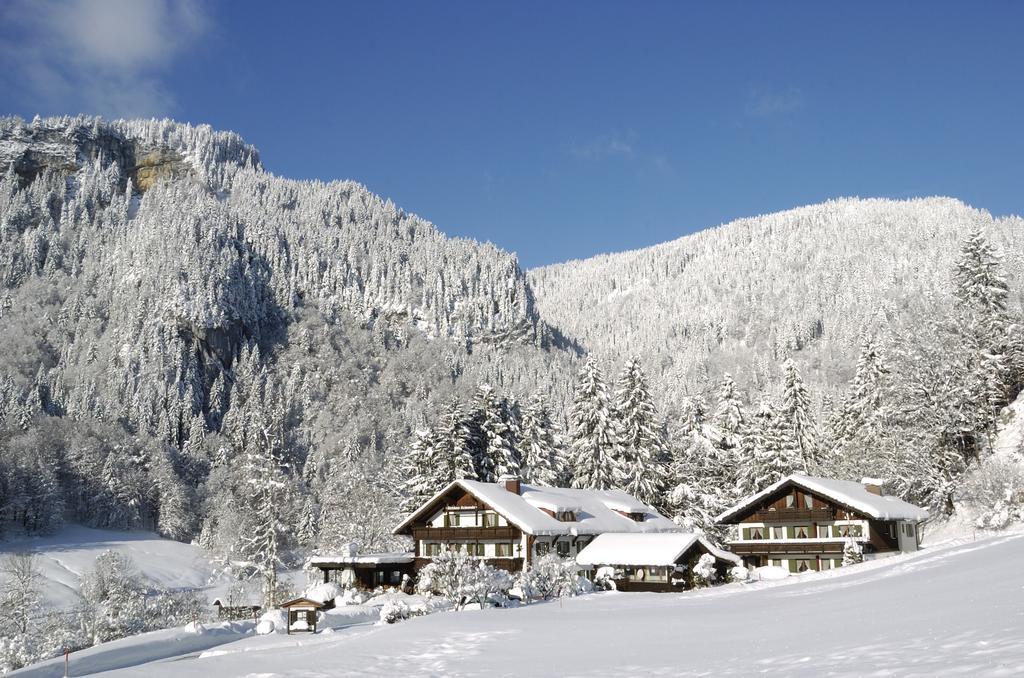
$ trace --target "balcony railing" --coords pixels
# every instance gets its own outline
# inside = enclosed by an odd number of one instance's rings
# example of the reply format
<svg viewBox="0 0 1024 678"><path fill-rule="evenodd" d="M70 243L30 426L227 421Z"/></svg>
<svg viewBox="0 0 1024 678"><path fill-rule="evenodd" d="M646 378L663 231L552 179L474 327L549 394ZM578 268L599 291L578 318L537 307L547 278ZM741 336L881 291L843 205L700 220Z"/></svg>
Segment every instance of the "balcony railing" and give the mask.
<svg viewBox="0 0 1024 678"><path fill-rule="evenodd" d="M520 539L520 529L509 526L494 527L417 527L412 529L413 538L417 540L464 541L501 539Z"/></svg>
<svg viewBox="0 0 1024 678"><path fill-rule="evenodd" d="M819 553L840 554L844 551L845 540L825 541L752 540L752 541L729 542L728 550L739 555L758 554L812 554Z"/></svg>
<svg viewBox="0 0 1024 678"><path fill-rule="evenodd" d="M831 509L808 509L786 508L784 509L757 511L752 517L754 522L773 523L808 522L828 522L835 519L835 512Z"/></svg>

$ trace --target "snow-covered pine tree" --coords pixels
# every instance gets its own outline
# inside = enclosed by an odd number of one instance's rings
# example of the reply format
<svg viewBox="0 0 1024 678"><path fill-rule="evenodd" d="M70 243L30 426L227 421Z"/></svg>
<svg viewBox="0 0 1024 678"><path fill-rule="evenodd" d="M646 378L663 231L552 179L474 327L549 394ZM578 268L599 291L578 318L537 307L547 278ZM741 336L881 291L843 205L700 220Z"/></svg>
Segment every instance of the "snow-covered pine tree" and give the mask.
<svg viewBox="0 0 1024 678"><path fill-rule="evenodd" d="M747 422L741 397L731 374L726 373L719 387L718 394L718 402L713 419L716 446L721 450L731 454L740 447Z"/></svg>
<svg viewBox="0 0 1024 678"><path fill-rule="evenodd" d="M267 426L254 423L260 429L252 432L249 444L244 452L242 474L243 481L241 502L247 507L245 531L240 535L240 554L253 568L260 580L264 607L268 609L275 605L278 591L278 571L283 565L281 549L287 527L282 518L282 505L286 487L274 438Z"/></svg>
<svg viewBox="0 0 1024 678"><path fill-rule="evenodd" d="M423 424L413 432L413 436L402 462L404 479L401 490L404 496L403 510L411 512L420 506L443 486L439 473L439 459L437 455L435 436L438 432Z"/></svg>
<svg viewBox="0 0 1024 678"><path fill-rule="evenodd" d="M591 355L587 358L578 378L572 405L569 412L570 428L570 450L572 486L576 488L607 489L620 487L624 477L620 436L603 376L595 358Z"/></svg>
<svg viewBox="0 0 1024 678"><path fill-rule="evenodd" d="M666 455L666 447L659 425L657 411L648 388L647 380L638 357L633 357L626 364L618 381L615 396L615 411L621 438L623 460L622 465L624 476L622 489L646 503L654 503L658 501L665 482L664 459Z"/></svg>
<svg viewBox="0 0 1024 678"><path fill-rule="evenodd" d="M788 443L780 428L780 422L773 404L767 396L761 398L757 410L751 419L747 435L744 439L738 477L739 493L745 495L759 491L786 476L803 468L799 456L799 451Z"/></svg>
<svg viewBox="0 0 1024 678"><path fill-rule="evenodd" d="M818 437L814 417L811 409L810 396L793 359L788 357L783 366L783 388L782 401L779 410L779 417L783 424L783 430L788 439L786 443L796 448L799 452L800 464L804 469L813 473L816 469Z"/></svg>
<svg viewBox="0 0 1024 678"><path fill-rule="evenodd" d="M504 417L502 404L491 385L485 384L478 388L473 410L475 450L474 460L477 478L484 482L493 482L498 478L507 474L518 475L521 462L510 438L510 431Z"/></svg>
<svg viewBox="0 0 1024 678"><path fill-rule="evenodd" d="M526 482L549 486L556 486L561 475L561 465L559 457L559 434L551 418L548 404L545 398L539 394L532 397L523 409L521 428L521 446L523 450L522 477Z"/></svg>
<svg viewBox="0 0 1024 678"><path fill-rule="evenodd" d="M470 448L470 431L461 405L457 397L453 397L439 418L433 434L437 486L434 493L451 481L465 478L476 479L476 473L474 461Z"/></svg>
<svg viewBox="0 0 1024 678"><path fill-rule="evenodd" d="M863 548L853 537L849 537L844 544L842 566L847 566L863 562Z"/></svg>

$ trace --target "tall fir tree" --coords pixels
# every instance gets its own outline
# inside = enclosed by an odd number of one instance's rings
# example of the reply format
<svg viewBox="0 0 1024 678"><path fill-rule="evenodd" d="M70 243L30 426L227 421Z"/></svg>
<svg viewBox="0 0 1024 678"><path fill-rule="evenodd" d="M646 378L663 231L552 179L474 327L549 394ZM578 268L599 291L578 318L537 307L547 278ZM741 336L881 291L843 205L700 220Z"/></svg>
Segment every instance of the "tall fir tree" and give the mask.
<svg viewBox="0 0 1024 678"><path fill-rule="evenodd" d="M483 384L478 389L473 409L474 435L474 460L477 478L484 482L493 482L502 475L519 475L520 461L512 440L509 426L506 422L507 411L491 385Z"/></svg>
<svg viewBox="0 0 1024 678"><path fill-rule="evenodd" d="M569 415L571 427L570 450L573 477L572 486L576 488L597 489L609 489L619 487L624 477L620 434L613 413L607 388L600 369L594 357L589 355L579 375Z"/></svg>
<svg viewBox="0 0 1024 678"><path fill-rule="evenodd" d="M547 401L540 395L536 395L523 407L521 429L521 444L523 452L522 477L528 482L548 486L554 486L558 484L561 474L559 455L559 435L551 417Z"/></svg>
<svg viewBox="0 0 1024 678"><path fill-rule="evenodd" d="M799 453L800 464L805 471L812 472L816 470L816 463L818 439L815 421L811 408L810 397L803 380L792 358L787 358L783 366L783 392L779 415L787 439L785 443L795 448Z"/></svg>
<svg viewBox="0 0 1024 678"><path fill-rule="evenodd" d="M646 503L657 503L665 482L665 470L666 446L659 425L657 411L649 391L646 375L643 371L639 358L634 356L626 364L618 381L615 396L615 414L618 421L622 444L624 483L623 489Z"/></svg>

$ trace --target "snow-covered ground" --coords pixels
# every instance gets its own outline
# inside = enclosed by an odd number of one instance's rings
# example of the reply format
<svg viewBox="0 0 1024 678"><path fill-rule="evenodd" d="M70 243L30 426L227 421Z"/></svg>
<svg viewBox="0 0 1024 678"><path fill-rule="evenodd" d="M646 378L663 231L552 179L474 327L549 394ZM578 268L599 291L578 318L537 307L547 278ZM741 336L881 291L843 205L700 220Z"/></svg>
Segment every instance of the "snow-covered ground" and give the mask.
<svg viewBox="0 0 1024 678"><path fill-rule="evenodd" d="M749 585L733 585L683 594L603 593L511 610L490 610L435 614L388 626L361 624L311 636L249 636L201 655L135 666L104 675L129 676L385 676L406 675L509 676L772 675L920 675L1007 676L1024 675L1024 591L1018 565L1024 561L1024 534L1014 533L937 545L925 551L850 568Z"/></svg>
<svg viewBox="0 0 1024 678"><path fill-rule="evenodd" d="M213 569L209 560L201 549L196 546L162 538L155 533L142 531L129 532L95 529L74 525L67 525L54 535L0 541L0 555L27 550L37 554L44 581L43 588L44 602L55 607L76 605L82 576L93 568L97 556L107 550L115 550L131 557L141 574L148 580L168 590L199 589L207 586Z"/></svg>

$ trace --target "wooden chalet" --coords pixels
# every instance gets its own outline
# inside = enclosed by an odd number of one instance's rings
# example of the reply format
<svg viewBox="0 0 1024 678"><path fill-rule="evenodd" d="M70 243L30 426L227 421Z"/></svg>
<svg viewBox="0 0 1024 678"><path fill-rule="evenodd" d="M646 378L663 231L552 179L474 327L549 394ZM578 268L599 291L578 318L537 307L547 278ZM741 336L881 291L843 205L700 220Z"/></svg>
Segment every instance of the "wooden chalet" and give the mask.
<svg viewBox="0 0 1024 678"><path fill-rule="evenodd" d="M459 550L485 560L490 564L513 573L522 570L537 557L553 551L564 557L577 556L596 536L607 533L650 533L679 531L678 526L632 496L620 490L588 490L544 487L528 485L513 477L505 477L494 483L458 479L441 490L416 510L394 530L395 534L411 536L414 540L413 567L417 571L443 551Z"/></svg>
<svg viewBox="0 0 1024 678"><path fill-rule="evenodd" d="M300 597L281 604L281 608L286 611L288 624L287 629L288 634L295 632L306 632L315 633L317 625L319 611L324 608L324 604L304 597Z"/></svg>
<svg viewBox="0 0 1024 678"><path fill-rule="evenodd" d="M702 555L711 554L717 563L715 567L720 580L724 580L730 569L741 564L741 559L735 555L717 548L700 536L686 532L666 532L662 533L607 533L598 536L577 555L576 562L591 580L604 568L611 570L616 589L622 591L678 591L692 588L694 584L693 570Z"/></svg>
<svg viewBox="0 0 1024 678"><path fill-rule="evenodd" d="M794 573L838 567L842 564L844 546L851 537L861 545L866 560L918 549L920 537L920 523L928 518L928 512L896 497L883 495L880 481L865 478L861 483L793 474L746 498L719 516L717 523L735 526L733 535L726 546L750 567L780 566Z"/></svg>

